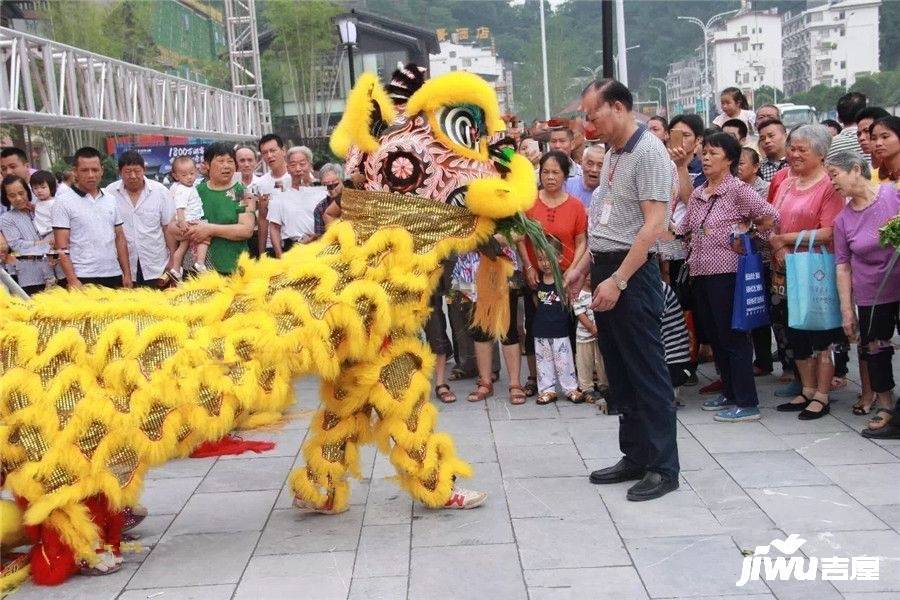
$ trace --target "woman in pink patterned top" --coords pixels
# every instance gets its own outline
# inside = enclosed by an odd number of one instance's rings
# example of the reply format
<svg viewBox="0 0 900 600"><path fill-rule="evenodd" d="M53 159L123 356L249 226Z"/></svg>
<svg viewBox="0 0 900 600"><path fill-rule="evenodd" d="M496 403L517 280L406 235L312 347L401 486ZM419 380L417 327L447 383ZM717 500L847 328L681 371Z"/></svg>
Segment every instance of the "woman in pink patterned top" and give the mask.
<svg viewBox="0 0 900 600"><path fill-rule="evenodd" d="M687 212L678 227L678 233L689 236L689 255L687 259L695 291L695 315L712 345L716 364L724 386L723 394L703 404L702 409L718 411L714 420L728 422L759 420L760 416L752 366L753 352L749 334L731 329L734 289L740 249L739 240L735 241L734 234L756 228L764 231L770 229L777 218L776 211L748 185L736 177L741 151L739 143L728 134L720 133L704 139L702 160L707 182L694 190L688 203Z"/></svg>
<svg viewBox="0 0 900 600"><path fill-rule="evenodd" d="M845 200L833 187L824 166L824 160L831 144L831 133L824 125L803 125L792 132L788 138L788 161L791 172L780 186L772 202L779 214L779 225L775 235L770 236L769 241L773 256L773 280L777 279L779 273L784 273L784 257L794 246L799 234L803 231L816 233L816 241L832 246L834 220L844 207ZM819 419L829 412L829 395L835 370L831 351L834 345L847 343L841 328L824 331L807 331L787 327L787 342L792 351L802 390L794 399L776 407L781 412L798 412L801 420ZM773 319L788 324L786 301L783 311L773 311Z"/></svg>

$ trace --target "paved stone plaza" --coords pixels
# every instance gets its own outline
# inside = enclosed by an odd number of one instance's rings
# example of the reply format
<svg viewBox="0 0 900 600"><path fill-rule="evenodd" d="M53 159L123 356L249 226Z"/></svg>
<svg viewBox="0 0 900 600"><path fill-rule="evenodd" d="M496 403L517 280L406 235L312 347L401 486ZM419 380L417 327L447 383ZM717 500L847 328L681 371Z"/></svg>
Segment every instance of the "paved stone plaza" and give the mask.
<svg viewBox="0 0 900 600"><path fill-rule="evenodd" d="M681 489L659 500L637 504L625 501L626 484L595 486L588 483L587 473L618 460L617 417L601 416L593 405L509 406L502 384L487 406L464 401L472 381L454 385L461 401L441 408L440 426L454 434L460 454L474 463L476 475L469 485L490 492L488 505L473 511L434 511L415 506L390 478L394 471L384 456L370 448L362 453L363 480L354 484L351 510L339 516L301 516L291 509L291 493L284 487L317 401L315 380L299 381L291 422L282 430L255 432L247 437L277 441L275 450L259 455L174 461L150 473L143 499L152 514L139 528L144 553L128 555L124 570L107 577L77 577L53 590L24 586L12 599L168 600L287 599L533 600L750 597L754 598L887 600L900 598L900 440L876 444L857 435L865 420L849 413L859 387L853 384L835 396L833 415L807 423L773 410L775 379L759 379L764 419L758 423L720 424L698 408L697 388L687 388L679 414L678 439L682 468ZM879 581L752 582L737 588L744 551L793 533L807 540L801 551L813 557L876 555L881 557Z"/></svg>

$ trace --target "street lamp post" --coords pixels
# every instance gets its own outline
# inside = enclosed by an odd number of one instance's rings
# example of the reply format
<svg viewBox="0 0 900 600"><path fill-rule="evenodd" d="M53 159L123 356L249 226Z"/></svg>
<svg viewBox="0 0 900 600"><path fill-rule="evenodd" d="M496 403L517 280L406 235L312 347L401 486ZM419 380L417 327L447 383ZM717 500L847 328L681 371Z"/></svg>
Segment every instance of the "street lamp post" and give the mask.
<svg viewBox="0 0 900 600"><path fill-rule="evenodd" d="M620 76L619 63L618 59L620 54L616 53L613 57L614 67L615 79L621 81ZM625 48L626 53L634 49L640 48L639 44L634 45Z"/></svg>
<svg viewBox="0 0 900 600"><path fill-rule="evenodd" d="M662 106L663 104L662 98L663 94L662 90L660 87L653 84L647 84L647 86L652 88L656 90L658 93L658 106ZM666 115L668 119L668 106L667 108L667 112Z"/></svg>
<svg viewBox="0 0 900 600"><path fill-rule="evenodd" d="M716 14L709 18L705 23L701 20L695 17L685 16L677 16L677 19L690 22L700 27L703 33L703 46L704 56L703 79L703 89L701 94L706 104L706 120L709 121L712 102L712 92L709 75L708 45L709 37L709 31L713 23L720 18L739 12L739 10L732 10Z"/></svg>
<svg viewBox="0 0 900 600"><path fill-rule="evenodd" d="M353 18L344 18L338 21L338 27L342 44L346 47L348 55L348 62L350 83L351 90L355 84L355 67L353 53L353 48L357 42L357 32L356 23Z"/></svg>
<svg viewBox="0 0 900 600"><path fill-rule="evenodd" d="M666 100L665 104L666 108L666 115L667 119L671 119L670 110L670 97L668 83L666 79L655 77L650 77L650 80L654 81L658 81L662 83L665 91L665 96Z"/></svg>

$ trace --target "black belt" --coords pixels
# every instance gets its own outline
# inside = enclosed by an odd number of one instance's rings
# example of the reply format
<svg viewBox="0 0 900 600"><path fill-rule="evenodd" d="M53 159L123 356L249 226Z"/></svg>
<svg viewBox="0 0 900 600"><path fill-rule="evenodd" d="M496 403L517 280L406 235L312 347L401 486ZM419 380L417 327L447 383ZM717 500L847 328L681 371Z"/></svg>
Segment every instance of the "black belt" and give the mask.
<svg viewBox="0 0 900 600"><path fill-rule="evenodd" d="M16 257L17 260L32 260L36 261L40 260L44 260L48 257L45 255L38 256L32 255L21 255Z"/></svg>
<svg viewBox="0 0 900 600"><path fill-rule="evenodd" d="M622 263L628 254L629 250L623 250L619 251L603 251L605 252L595 251L591 252L593 262L598 264L613 265L617 265ZM655 253L648 253L647 260L655 259Z"/></svg>

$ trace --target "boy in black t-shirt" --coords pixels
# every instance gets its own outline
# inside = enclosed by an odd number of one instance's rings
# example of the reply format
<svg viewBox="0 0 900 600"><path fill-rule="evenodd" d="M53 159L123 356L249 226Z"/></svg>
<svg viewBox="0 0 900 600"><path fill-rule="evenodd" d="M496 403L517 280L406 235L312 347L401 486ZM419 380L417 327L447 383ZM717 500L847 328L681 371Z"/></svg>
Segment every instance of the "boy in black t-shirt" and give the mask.
<svg viewBox="0 0 900 600"><path fill-rule="evenodd" d="M556 386L557 381L568 399L576 403L583 402L583 393L579 391L575 371L574 356L569 336L571 319L554 284L551 265L546 256L538 252L537 261L541 276L537 289L537 306L533 323L537 369L538 396L537 404L547 404L557 400Z"/></svg>

